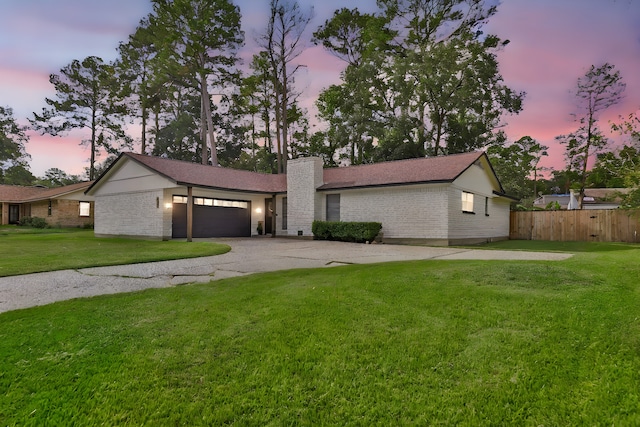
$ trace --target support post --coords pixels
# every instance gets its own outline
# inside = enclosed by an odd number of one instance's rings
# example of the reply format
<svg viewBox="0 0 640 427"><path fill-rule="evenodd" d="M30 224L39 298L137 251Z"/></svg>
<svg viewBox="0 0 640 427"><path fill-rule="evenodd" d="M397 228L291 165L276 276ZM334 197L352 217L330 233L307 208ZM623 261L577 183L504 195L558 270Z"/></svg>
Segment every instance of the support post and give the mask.
<svg viewBox="0 0 640 427"><path fill-rule="evenodd" d="M276 194L272 194L272 208L273 206L272 213L272 233L271 237L274 238L276 237L277 221L277 203Z"/></svg>
<svg viewBox="0 0 640 427"><path fill-rule="evenodd" d="M193 215L193 190L191 186L187 187L188 194L187 209L187 241L192 242Z"/></svg>

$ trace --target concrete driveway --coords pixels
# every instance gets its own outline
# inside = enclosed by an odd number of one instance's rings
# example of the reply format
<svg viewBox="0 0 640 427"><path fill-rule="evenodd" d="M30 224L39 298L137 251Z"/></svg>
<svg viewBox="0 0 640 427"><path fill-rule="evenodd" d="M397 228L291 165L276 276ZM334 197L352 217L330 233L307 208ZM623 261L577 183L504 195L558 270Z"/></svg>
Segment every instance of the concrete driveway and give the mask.
<svg viewBox="0 0 640 427"><path fill-rule="evenodd" d="M0 278L0 312L41 305L74 298L134 291L150 288L161 288L196 282L208 282L212 280L261 272L302 268L329 267L350 264L362 264L394 261L439 259L450 260L534 260L555 261L567 259L572 254L513 251L505 251L379 244L357 244L337 242L270 238L239 238L235 239L210 239L214 241L231 245L232 251L217 256L129 265L68 270Z"/></svg>

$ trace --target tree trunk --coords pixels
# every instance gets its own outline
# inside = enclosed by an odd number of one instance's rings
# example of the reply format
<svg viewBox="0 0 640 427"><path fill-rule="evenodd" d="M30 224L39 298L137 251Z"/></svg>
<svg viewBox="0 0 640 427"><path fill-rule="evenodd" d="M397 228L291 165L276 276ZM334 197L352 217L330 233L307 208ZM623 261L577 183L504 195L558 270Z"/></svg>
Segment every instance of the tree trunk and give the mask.
<svg viewBox="0 0 640 427"><path fill-rule="evenodd" d="M217 150L214 133L212 115L210 105L210 97L207 88L206 76L203 72L201 75L201 91L204 108L206 116L207 128L208 128L209 138L211 145L211 161L214 166L218 166ZM205 142L203 147L206 152L206 141L202 141Z"/></svg>
<svg viewBox="0 0 640 427"><path fill-rule="evenodd" d="M275 81L275 102L276 142L277 168L278 174L283 173L282 161L281 138L281 129L282 125L281 112L281 105L282 101L280 95L280 90L279 85Z"/></svg>
<svg viewBox="0 0 640 427"><path fill-rule="evenodd" d="M584 195L587 177L587 169L589 157L589 151L592 143L593 133L592 124L593 118L592 120L593 114L590 108L589 116L588 121L589 119L587 130L587 140L586 145L584 151L584 161L582 167L581 175L580 188L578 199L578 206L580 210L583 209L583 205Z"/></svg>
<svg viewBox="0 0 640 427"><path fill-rule="evenodd" d="M438 118L436 124L435 122L436 130L436 135L434 143L434 149L433 154L434 156L438 156L438 152L440 149L440 144L442 136L443 120L440 113L439 115L438 113Z"/></svg>
<svg viewBox="0 0 640 427"><path fill-rule="evenodd" d="M355 136L352 132L351 142L350 158L350 163L351 165L355 165L355 147L356 145Z"/></svg>
<svg viewBox="0 0 640 427"><path fill-rule="evenodd" d="M95 163L96 141L96 110L94 107L92 110L91 140L90 168L89 171L89 180L91 181L95 179Z"/></svg>
<svg viewBox="0 0 640 427"><path fill-rule="evenodd" d="M284 49L282 49L282 83L281 106L282 112L281 116L282 126L282 167L281 173L286 173L287 169L288 151L288 113L287 109L288 105L288 90L287 67L286 58L284 55ZM282 42L282 46L284 46L284 39Z"/></svg>
<svg viewBox="0 0 640 427"><path fill-rule="evenodd" d="M146 154L146 129L147 115L147 111L146 107L143 102L142 111L141 124L142 128L141 133L141 148L140 153L142 154Z"/></svg>
<svg viewBox="0 0 640 427"><path fill-rule="evenodd" d="M205 111L204 100L201 95L201 110L200 121L201 127L200 132L200 136L202 144L201 160L202 164L208 164L207 135L207 127Z"/></svg>
<svg viewBox="0 0 640 427"><path fill-rule="evenodd" d="M157 140L157 136L159 132L160 120L160 114L159 109L156 109L154 112L155 133L154 143L154 145Z"/></svg>
<svg viewBox="0 0 640 427"><path fill-rule="evenodd" d="M423 148L424 153L428 152L426 137L425 122L425 106L426 102L422 102L418 114L419 124L417 138L418 138L418 142Z"/></svg>

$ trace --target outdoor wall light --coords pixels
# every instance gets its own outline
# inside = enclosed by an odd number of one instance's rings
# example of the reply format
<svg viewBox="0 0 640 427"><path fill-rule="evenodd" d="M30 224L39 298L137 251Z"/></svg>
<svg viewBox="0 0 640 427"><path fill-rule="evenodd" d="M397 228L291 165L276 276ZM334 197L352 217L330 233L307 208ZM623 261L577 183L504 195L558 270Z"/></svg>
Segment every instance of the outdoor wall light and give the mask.
<svg viewBox="0 0 640 427"><path fill-rule="evenodd" d="M165 203L164 206L167 209L171 209L172 207L172 203Z"/></svg>
<svg viewBox="0 0 640 427"><path fill-rule="evenodd" d="M256 208L255 212L259 214L262 213L262 208L258 208L260 207Z"/></svg>

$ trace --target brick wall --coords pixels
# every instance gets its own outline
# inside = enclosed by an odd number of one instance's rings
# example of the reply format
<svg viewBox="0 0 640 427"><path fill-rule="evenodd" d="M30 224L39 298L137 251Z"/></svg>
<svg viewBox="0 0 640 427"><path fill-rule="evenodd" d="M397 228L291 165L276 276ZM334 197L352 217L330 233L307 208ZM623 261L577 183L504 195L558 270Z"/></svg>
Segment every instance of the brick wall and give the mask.
<svg viewBox="0 0 640 427"><path fill-rule="evenodd" d="M287 234L296 236L301 231L303 236L312 236L311 228L313 220L319 217L322 195L315 190L323 184L323 176L322 159L315 157L308 158L302 158L289 161L287 167L287 189L288 211L288 227Z"/></svg>
<svg viewBox="0 0 640 427"><path fill-rule="evenodd" d="M30 210L30 216L44 218L49 226L60 227L82 227L88 224L94 224L94 203L91 201L90 216L86 217L80 217L79 206L80 201L76 200L54 199L51 202L51 215L49 215L49 202L48 200L31 203Z"/></svg>
<svg viewBox="0 0 640 427"><path fill-rule="evenodd" d="M171 214L169 209L165 208L165 198L162 190L96 196L95 203L95 235L100 236L116 235L157 239L171 239L171 221L166 221L166 216Z"/></svg>
<svg viewBox="0 0 640 427"><path fill-rule="evenodd" d="M462 213L462 190L455 187L451 187L448 192L450 208L449 221L449 239L455 242L464 240L469 241L473 240L482 241L497 239L503 239L509 236L509 220L510 202L502 198L474 193L474 214L466 213ZM485 213L485 198L488 197L488 217Z"/></svg>
<svg viewBox="0 0 640 427"><path fill-rule="evenodd" d="M393 187L370 189L341 191L340 208L340 221L373 221L382 223L384 238L401 239L447 239L447 207L448 201L446 187L442 186L424 186Z"/></svg>

